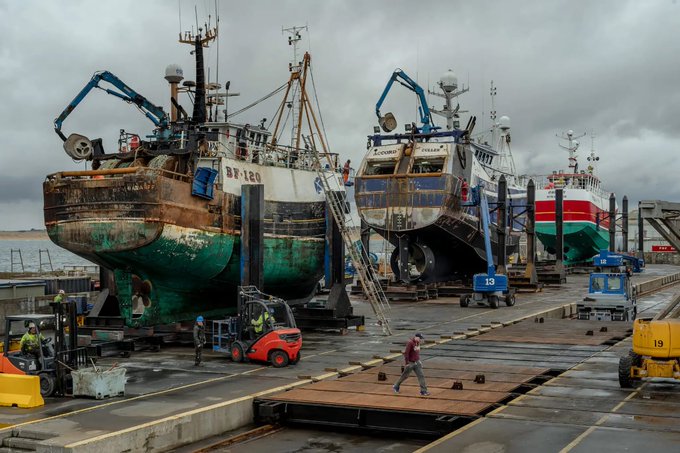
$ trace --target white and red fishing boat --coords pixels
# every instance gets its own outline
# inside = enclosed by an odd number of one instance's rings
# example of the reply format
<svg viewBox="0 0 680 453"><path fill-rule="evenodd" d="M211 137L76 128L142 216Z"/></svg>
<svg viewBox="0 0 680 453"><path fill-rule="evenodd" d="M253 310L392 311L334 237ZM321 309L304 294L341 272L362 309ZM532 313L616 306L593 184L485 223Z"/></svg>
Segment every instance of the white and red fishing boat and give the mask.
<svg viewBox="0 0 680 453"><path fill-rule="evenodd" d="M536 234L549 253L555 253L556 232L555 217L555 189L563 188L563 207L564 263L569 264L584 262L603 249L607 249L609 245L609 221L608 210L610 193L602 189L600 180L596 174L596 164L599 160L592 146L588 161L588 166L583 171L579 169L577 154L579 143L576 139L584 136L574 137L574 131L570 130L560 137L567 141L567 145L559 145L569 152L569 169L556 171L544 178L536 191Z"/></svg>

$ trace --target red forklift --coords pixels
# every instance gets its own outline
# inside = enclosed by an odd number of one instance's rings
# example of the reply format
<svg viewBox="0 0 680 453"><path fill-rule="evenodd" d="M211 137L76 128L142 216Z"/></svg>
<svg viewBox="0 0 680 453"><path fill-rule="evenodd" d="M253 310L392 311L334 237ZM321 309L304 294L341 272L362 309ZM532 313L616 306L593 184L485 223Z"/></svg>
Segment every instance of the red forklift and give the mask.
<svg viewBox="0 0 680 453"><path fill-rule="evenodd" d="M238 298L237 315L226 319L213 321L213 351L227 353L234 362L250 361L267 362L278 368L297 363L300 358L300 351L302 344L301 331L297 328L290 308L284 300L263 293L254 286L239 286L238 291Z"/></svg>
<svg viewBox="0 0 680 453"><path fill-rule="evenodd" d="M0 373L24 375L37 375L40 379L40 392L43 397L48 397L54 395L66 395L71 391L72 383L70 371L86 365L88 360L86 347L77 348L77 314L75 302L51 303L53 314L39 314L7 315L5 321L4 351L0 357ZM36 329L36 334L40 340L40 347L31 354L21 350L19 346L22 337L33 325Z"/></svg>

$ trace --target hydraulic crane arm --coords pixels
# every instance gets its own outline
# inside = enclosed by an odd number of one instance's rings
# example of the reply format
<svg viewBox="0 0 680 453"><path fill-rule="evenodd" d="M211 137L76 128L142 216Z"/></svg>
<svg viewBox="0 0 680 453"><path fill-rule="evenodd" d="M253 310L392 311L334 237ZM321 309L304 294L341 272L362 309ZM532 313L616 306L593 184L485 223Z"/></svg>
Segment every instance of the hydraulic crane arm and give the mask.
<svg viewBox="0 0 680 453"><path fill-rule="evenodd" d="M142 110L146 117L150 119L156 127L162 130L168 129L168 117L161 107L154 105L143 96L129 87L116 76L108 71L101 71L95 73L91 79L54 121L55 131L65 142L67 139L61 130L63 122L73 111L88 94L92 89L97 88L101 89L107 93L121 99L126 102L135 104ZM109 83L120 91L100 87L99 84L102 80Z"/></svg>
<svg viewBox="0 0 680 453"><path fill-rule="evenodd" d="M393 73L376 105L376 114L380 120L381 116L380 109L386 98L394 82L396 81L417 94L420 104L419 108L420 120L422 124L422 133L428 133L435 129L430 110L426 100L424 90L401 69L396 69Z"/></svg>

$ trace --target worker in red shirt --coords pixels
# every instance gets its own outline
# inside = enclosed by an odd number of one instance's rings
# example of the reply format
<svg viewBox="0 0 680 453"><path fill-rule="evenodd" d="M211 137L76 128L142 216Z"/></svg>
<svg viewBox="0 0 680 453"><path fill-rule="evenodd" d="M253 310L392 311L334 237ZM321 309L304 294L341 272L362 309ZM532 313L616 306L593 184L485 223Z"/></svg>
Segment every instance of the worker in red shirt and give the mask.
<svg viewBox="0 0 680 453"><path fill-rule="evenodd" d="M420 333L416 333L409 341L404 352L405 363L402 374L393 387L394 393L399 393L400 389L400 384L407 379L411 372L414 371L418 379L420 387L420 396L430 396L422 369L422 364L420 360L420 345L423 339L423 335Z"/></svg>

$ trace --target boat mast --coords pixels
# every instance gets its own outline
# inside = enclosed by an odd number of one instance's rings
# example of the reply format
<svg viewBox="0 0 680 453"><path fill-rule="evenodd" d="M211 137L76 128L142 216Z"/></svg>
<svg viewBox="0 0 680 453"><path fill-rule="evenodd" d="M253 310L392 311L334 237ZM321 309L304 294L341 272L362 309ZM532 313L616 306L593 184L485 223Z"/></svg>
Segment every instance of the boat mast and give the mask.
<svg viewBox="0 0 680 453"><path fill-rule="evenodd" d="M208 47L210 41L214 40L217 36L217 28L210 29L207 23L205 26L206 34L202 37L203 28L198 28L198 33L195 35L191 32L180 33L179 40L180 43L188 44L194 46L194 52L196 64L195 96L192 120L195 124L200 124L205 123L207 114L206 109L206 90L205 75L203 53L203 47Z"/></svg>
<svg viewBox="0 0 680 453"><path fill-rule="evenodd" d="M569 155L569 166L571 174L577 173L578 168L577 157L578 157L576 152L579 146L579 143L576 139L580 138L586 135L586 132L574 138L574 130L568 130L567 132L560 135L556 135L557 137L567 141L569 143L567 145L557 144L562 148L568 151Z"/></svg>
<svg viewBox="0 0 680 453"><path fill-rule="evenodd" d="M511 139L510 134L510 117L503 115L497 121L497 112L495 108L495 98L497 94L497 90L492 79L490 87L491 104L490 117L492 125L491 131L494 148L498 153L498 165L496 166L499 172L506 174L506 177L514 177L516 173L514 162L511 151L510 146Z"/></svg>
<svg viewBox="0 0 680 453"><path fill-rule="evenodd" d="M599 156L596 156L594 146L596 136L594 132L591 132L591 149L589 157L587 159L589 163L587 170L590 175L595 175L596 166L596 162L600 160Z"/></svg>
<svg viewBox="0 0 680 453"><path fill-rule="evenodd" d="M456 75L450 68L440 79L440 80L437 84L443 93L436 92L428 89L428 94L440 97L445 98L445 104L441 110L430 108L431 112L446 118L447 122L447 130L451 130L459 128L460 124L457 120L460 117L458 113L464 113L468 111L460 111L460 106L459 102L454 110L452 107L452 99L453 99L470 90L464 86L458 91L458 80Z"/></svg>
<svg viewBox="0 0 680 453"><path fill-rule="evenodd" d="M298 53L297 46L301 39L300 30L307 30L307 26L302 27L293 27L281 30L289 33L288 42L293 48L293 60L289 64L290 75L285 93L276 115L276 120L272 138L272 146L276 146L285 109L289 109L293 119L293 124L290 145L293 149L300 149L301 138L305 143L309 140L312 149L316 151L316 139L320 142L323 151L330 164L330 158L323 134L319 125L306 90L307 77L310 72L311 56L307 51L299 62L297 58ZM310 133L309 137L302 137L302 131L303 121L305 121Z"/></svg>

